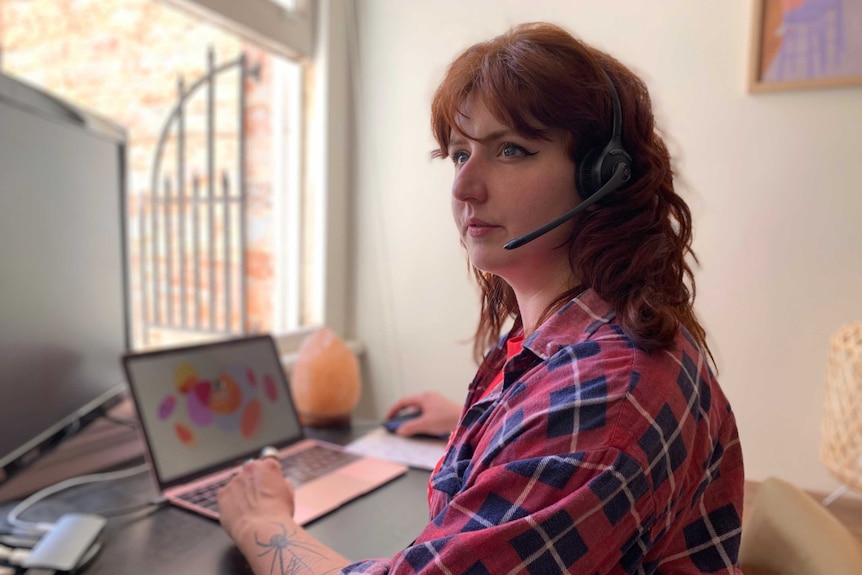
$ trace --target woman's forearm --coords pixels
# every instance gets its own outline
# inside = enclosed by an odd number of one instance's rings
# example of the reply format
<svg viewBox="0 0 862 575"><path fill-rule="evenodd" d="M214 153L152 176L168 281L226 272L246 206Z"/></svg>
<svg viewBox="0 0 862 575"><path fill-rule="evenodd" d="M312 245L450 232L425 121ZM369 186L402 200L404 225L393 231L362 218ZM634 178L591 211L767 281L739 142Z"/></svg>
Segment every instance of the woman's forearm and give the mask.
<svg viewBox="0 0 862 575"><path fill-rule="evenodd" d="M237 543L256 575L294 575L336 573L351 562L321 543L293 521L262 524L249 529L243 539Z"/></svg>

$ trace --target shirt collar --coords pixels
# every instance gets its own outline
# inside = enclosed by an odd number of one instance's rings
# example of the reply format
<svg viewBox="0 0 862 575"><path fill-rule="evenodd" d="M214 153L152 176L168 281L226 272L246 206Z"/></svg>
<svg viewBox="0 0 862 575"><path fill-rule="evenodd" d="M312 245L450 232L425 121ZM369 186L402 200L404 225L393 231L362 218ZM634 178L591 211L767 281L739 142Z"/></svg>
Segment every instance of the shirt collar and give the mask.
<svg viewBox="0 0 862 575"><path fill-rule="evenodd" d="M528 349L543 360L547 360L563 347L588 340L602 326L608 323L615 317L616 313L607 302L600 297L593 289L589 288L572 299L540 325L538 329L525 339L523 347Z"/></svg>

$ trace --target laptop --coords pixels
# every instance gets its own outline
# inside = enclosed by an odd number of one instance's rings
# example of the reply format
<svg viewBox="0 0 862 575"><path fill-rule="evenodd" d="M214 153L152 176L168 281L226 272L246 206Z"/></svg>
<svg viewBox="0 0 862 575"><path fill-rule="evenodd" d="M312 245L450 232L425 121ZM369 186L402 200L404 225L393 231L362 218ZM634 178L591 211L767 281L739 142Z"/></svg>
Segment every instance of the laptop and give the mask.
<svg viewBox="0 0 862 575"><path fill-rule="evenodd" d="M132 398L139 416L146 454L154 480L161 495L174 505L218 520L216 493L245 461L258 456L265 447L275 448L286 477L290 478L296 489L295 521L303 525L398 477L408 471L406 466L372 457L351 453L336 445L306 437L290 394L287 374L282 367L274 340L270 335L257 335L204 344L145 352L132 352L122 355L122 361Z"/></svg>

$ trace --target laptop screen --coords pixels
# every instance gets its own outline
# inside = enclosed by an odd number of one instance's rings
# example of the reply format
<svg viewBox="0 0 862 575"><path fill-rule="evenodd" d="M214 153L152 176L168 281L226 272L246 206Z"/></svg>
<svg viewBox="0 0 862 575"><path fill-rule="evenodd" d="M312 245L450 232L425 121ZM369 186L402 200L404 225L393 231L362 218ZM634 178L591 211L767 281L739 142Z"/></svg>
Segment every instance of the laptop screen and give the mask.
<svg viewBox="0 0 862 575"><path fill-rule="evenodd" d="M280 446L302 438L302 432L273 340L270 336L254 336L211 344L126 355L124 361L129 385L135 400L158 480L162 485L254 454L267 444Z"/></svg>

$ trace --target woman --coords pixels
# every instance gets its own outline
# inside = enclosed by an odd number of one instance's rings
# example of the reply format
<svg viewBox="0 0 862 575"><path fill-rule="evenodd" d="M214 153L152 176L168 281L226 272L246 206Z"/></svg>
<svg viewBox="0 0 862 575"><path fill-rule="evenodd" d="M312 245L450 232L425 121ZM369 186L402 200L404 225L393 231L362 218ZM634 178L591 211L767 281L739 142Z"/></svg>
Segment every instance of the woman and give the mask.
<svg viewBox="0 0 862 575"><path fill-rule="evenodd" d="M482 311L475 336L475 353L484 357L429 490L430 522L412 545L393 558L351 565L291 522L292 492L273 461L253 462L219 495L223 524L258 573L268 573L271 566L255 543L285 533L292 544L294 564L321 572L337 568L356 573L493 573L526 572L622 573L739 572L737 563L743 490L743 464L734 416L709 366L705 332L693 313L694 279L686 258L691 255L691 217L687 205L674 191L669 155L655 128L648 93L641 80L614 59L548 24L528 24L468 49L453 62L432 103L432 126L439 148L434 154L454 161L453 214L470 263L482 291ZM398 403L426 408L426 426L416 422L413 431L440 432L453 410L436 395L423 395ZM503 246L538 229L544 231L514 250ZM513 325L500 340L509 319Z"/></svg>

